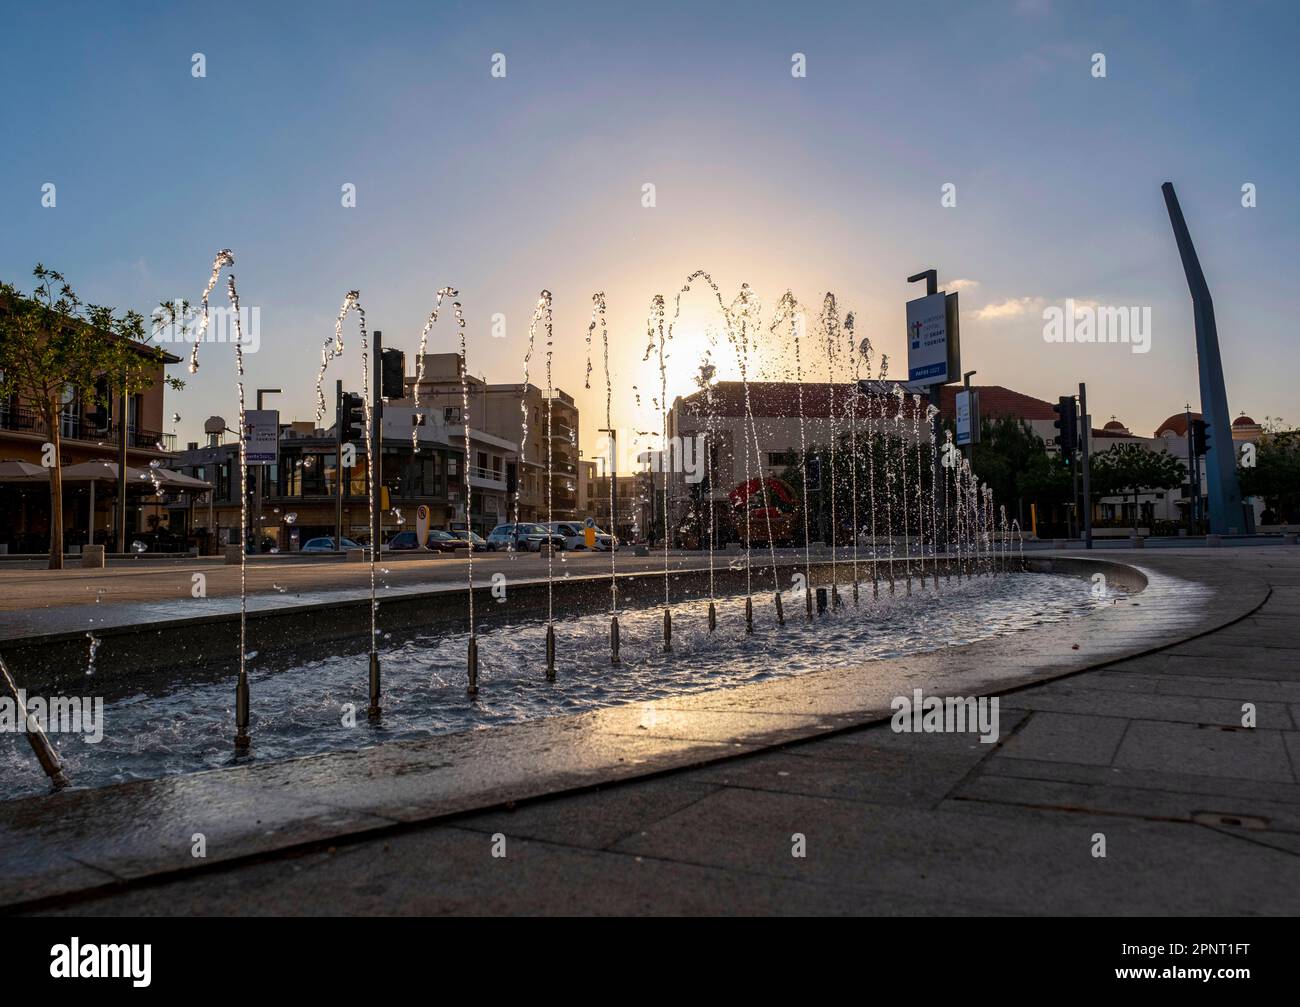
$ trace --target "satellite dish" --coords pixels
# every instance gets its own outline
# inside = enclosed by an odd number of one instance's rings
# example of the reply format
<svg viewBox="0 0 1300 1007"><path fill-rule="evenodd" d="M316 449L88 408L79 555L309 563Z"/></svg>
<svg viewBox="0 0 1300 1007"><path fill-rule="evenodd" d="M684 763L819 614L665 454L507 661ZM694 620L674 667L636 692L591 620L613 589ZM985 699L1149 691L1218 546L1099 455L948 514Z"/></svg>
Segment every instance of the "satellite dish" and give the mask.
<svg viewBox="0 0 1300 1007"><path fill-rule="evenodd" d="M225 432L227 428L225 420L219 416L211 416L204 422L204 433L209 435L214 434L221 434Z"/></svg>

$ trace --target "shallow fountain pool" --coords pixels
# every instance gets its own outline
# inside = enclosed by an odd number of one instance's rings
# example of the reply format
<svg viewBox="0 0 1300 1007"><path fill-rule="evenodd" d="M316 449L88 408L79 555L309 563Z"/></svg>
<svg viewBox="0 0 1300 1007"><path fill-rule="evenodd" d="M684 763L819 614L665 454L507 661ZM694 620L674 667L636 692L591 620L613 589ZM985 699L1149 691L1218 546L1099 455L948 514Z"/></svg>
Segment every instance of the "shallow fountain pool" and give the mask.
<svg viewBox="0 0 1300 1007"><path fill-rule="evenodd" d="M673 652L662 650L662 608L620 612L622 665L609 663L609 620L605 612L557 622L557 681L545 681L545 623L538 621L499 627L479 634L480 693L476 701L466 697L465 635L420 636L398 643L387 641L382 653L384 718L380 728L367 724L367 657L365 651L283 667L264 667L250 657L253 759L282 759L440 733L476 729L628 702L651 700L939 649L1079 617L1112 600L1094 598L1087 581L1039 573L943 583L942 589L890 595L882 582L880 600L872 602L870 582L863 584L860 607L854 607L848 587L840 609L807 621L802 596L786 594L786 626L776 626L771 595L755 595L754 634L744 633L744 598L719 599L717 632L707 632L706 601L673 605ZM76 786L94 786L225 766L232 762L234 675L215 681L182 678L105 696L103 738L95 744L76 734L50 734ZM46 784L24 736L0 734L0 799L46 791ZM349 704L355 711L355 726L344 725Z"/></svg>

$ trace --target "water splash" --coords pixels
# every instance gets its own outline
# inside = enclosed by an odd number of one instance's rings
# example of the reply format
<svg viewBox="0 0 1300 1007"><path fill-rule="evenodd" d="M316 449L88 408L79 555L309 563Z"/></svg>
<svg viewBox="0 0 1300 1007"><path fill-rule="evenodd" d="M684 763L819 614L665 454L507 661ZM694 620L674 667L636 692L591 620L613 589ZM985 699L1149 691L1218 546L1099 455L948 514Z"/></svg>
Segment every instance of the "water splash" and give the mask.
<svg viewBox="0 0 1300 1007"><path fill-rule="evenodd" d="M449 286L445 286L436 291L434 304L421 330L416 357L416 371L412 388L413 418L420 416L420 391L424 380L426 351L428 336L438 319L443 302L447 297L458 298L458 290ZM462 344L464 340L465 323L460 302L454 300L453 308ZM413 421L411 435L413 452L419 454L418 436L418 425ZM466 364L462 353L462 385L465 381ZM465 462L468 467L470 457L467 449ZM464 409L463 415L467 424L468 410ZM467 510L467 528L469 523Z"/></svg>
<svg viewBox="0 0 1300 1007"><path fill-rule="evenodd" d="M234 257L231 249L223 248L215 255L209 279L201 298L202 311L200 331L192 347L188 369L190 374L196 373L199 367L198 358L199 346L205 340L209 327L209 298L218 281L221 270L234 264Z"/></svg>

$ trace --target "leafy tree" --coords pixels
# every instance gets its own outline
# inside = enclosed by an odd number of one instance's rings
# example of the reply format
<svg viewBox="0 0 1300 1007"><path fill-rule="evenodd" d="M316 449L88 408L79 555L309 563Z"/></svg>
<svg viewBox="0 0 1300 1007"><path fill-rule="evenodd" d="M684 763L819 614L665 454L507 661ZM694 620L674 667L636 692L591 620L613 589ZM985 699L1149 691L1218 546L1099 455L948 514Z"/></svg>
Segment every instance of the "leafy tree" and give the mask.
<svg viewBox="0 0 1300 1007"><path fill-rule="evenodd" d="M45 425L52 451L50 474L51 507L49 569L63 568L63 526L60 415L70 393L84 404L107 405L113 397L137 393L153 384L152 370L165 359L162 349L147 344L143 316L131 310L119 315L113 308L83 303L61 273L38 264L34 269L35 285L32 294L26 298L11 285L0 281L0 395L13 396L30 405ZM175 389L183 386L177 378L164 379Z"/></svg>
<svg viewBox="0 0 1300 1007"><path fill-rule="evenodd" d="M1138 498L1142 492L1172 489L1182 485L1186 476L1186 466L1165 450L1154 451L1134 442L1121 442L1091 458L1091 478L1096 495L1132 495L1134 503L1133 518L1134 522L1133 533L1137 534L1138 512Z"/></svg>
<svg viewBox="0 0 1300 1007"><path fill-rule="evenodd" d="M1280 522L1290 522L1300 511L1300 431L1284 429L1281 419L1265 418L1264 432L1257 445L1254 465L1250 467L1240 466L1238 472L1242 494L1263 498L1267 506L1277 514Z"/></svg>

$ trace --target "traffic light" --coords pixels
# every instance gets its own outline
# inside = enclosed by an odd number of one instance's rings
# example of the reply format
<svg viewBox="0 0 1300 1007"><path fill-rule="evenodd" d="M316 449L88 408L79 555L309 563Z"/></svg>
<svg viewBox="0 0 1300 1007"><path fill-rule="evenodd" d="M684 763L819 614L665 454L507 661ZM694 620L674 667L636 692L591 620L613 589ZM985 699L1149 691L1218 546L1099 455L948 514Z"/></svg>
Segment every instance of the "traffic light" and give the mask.
<svg viewBox="0 0 1300 1007"><path fill-rule="evenodd" d="M346 443L356 443L364 440L365 420L364 402L360 394L343 392L338 420L341 425L341 442Z"/></svg>
<svg viewBox="0 0 1300 1007"><path fill-rule="evenodd" d="M1077 405L1073 396L1061 396L1058 400L1058 404L1052 407L1058 415L1058 419L1054 421L1054 425L1060 432L1055 436L1054 441L1068 465L1078 447L1079 439Z"/></svg>
<svg viewBox="0 0 1300 1007"><path fill-rule="evenodd" d="M1203 419L1193 419L1192 424L1192 439L1194 456L1199 457L1206 455L1209 444L1210 437L1208 425Z"/></svg>
<svg viewBox="0 0 1300 1007"><path fill-rule="evenodd" d="M404 352L398 349L384 348L381 352L381 396L386 399L402 399L405 395L405 357Z"/></svg>

